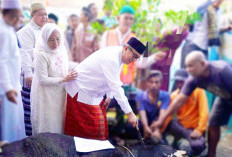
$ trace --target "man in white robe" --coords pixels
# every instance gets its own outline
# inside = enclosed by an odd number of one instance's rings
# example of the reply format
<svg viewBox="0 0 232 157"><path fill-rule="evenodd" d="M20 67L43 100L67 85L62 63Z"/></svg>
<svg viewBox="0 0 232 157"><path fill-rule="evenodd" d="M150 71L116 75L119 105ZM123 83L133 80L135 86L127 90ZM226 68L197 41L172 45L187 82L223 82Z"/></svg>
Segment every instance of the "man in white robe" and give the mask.
<svg viewBox="0 0 232 157"><path fill-rule="evenodd" d="M122 83L120 80L120 73L122 64L128 64L140 58L140 56L144 51L146 47L136 38L132 37L125 46L118 46L106 47L99 50L95 52L87 58L81 63L77 66L76 70L78 74L76 80L72 81L67 84L66 89L68 93L67 104L67 108L65 124L65 134L73 136L103 140L108 138L108 127L105 110L111 99L111 98L115 97L122 110L127 114L129 123L133 126L137 125L137 120L135 115L132 110L129 104L122 87ZM103 97L107 93L107 98L104 102Z"/></svg>
<svg viewBox="0 0 232 157"><path fill-rule="evenodd" d="M24 107L25 122L26 128L26 133L29 137L32 133L31 125L30 112L30 96L31 84L33 76L33 66L32 68L33 60L33 53L36 41L40 34L41 29L47 22L47 13L45 7L42 3L33 3L31 6L31 14L32 20L25 26L17 32L18 38L21 45L20 51L22 60L22 82L23 86L22 91L22 96Z"/></svg>
<svg viewBox="0 0 232 157"><path fill-rule="evenodd" d="M23 139L25 136L25 130L23 112L23 108L22 101L20 93L21 88L20 84L21 62L20 54L18 46L17 39L15 32L15 29L20 19L21 13L21 6L18 0L2 0L2 16L0 16L0 27L1 25L0 34L0 91L1 107L0 111L1 131L0 129L1 135L0 140L5 140L11 142Z"/></svg>

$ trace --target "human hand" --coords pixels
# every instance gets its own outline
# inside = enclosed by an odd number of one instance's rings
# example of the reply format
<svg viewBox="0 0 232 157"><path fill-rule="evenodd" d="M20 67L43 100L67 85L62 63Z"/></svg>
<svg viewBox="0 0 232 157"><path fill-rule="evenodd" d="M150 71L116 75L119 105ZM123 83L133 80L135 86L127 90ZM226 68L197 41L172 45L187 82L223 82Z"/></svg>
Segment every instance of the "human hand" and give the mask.
<svg viewBox="0 0 232 157"><path fill-rule="evenodd" d="M225 29L228 31L232 30L232 25L230 25Z"/></svg>
<svg viewBox="0 0 232 157"><path fill-rule="evenodd" d="M196 139L200 137L201 135L201 133L197 130L193 130L190 135L190 136L192 139Z"/></svg>
<svg viewBox="0 0 232 157"><path fill-rule="evenodd" d="M160 141L162 139L162 135L159 129L155 129L157 130L153 131L151 136L154 137L158 138Z"/></svg>
<svg viewBox="0 0 232 157"><path fill-rule="evenodd" d="M232 25L228 25L230 26L227 26L223 28L222 27L220 31L222 32L231 31L232 29Z"/></svg>
<svg viewBox="0 0 232 157"><path fill-rule="evenodd" d="M106 99L103 105L107 106L106 107L106 109L107 109L111 101L111 99L110 98L106 98Z"/></svg>
<svg viewBox="0 0 232 157"><path fill-rule="evenodd" d="M151 138L152 132L151 128L147 126L147 127L144 128L144 138L149 138L150 136Z"/></svg>
<svg viewBox="0 0 232 157"><path fill-rule="evenodd" d="M6 93L7 99L13 103L17 104L17 99L16 101L17 93L15 90L11 90Z"/></svg>
<svg viewBox="0 0 232 157"><path fill-rule="evenodd" d="M31 88L32 81L33 77L28 77L26 78L25 79L25 83L26 87Z"/></svg>
<svg viewBox="0 0 232 157"><path fill-rule="evenodd" d="M137 119L134 113L132 112L134 111L131 112L127 114L128 118L128 122L134 127L136 127L136 126L138 123Z"/></svg>
<svg viewBox="0 0 232 157"><path fill-rule="evenodd" d="M151 125L151 129L154 130L158 129L162 127L162 122L158 120L157 121L153 121Z"/></svg>
<svg viewBox="0 0 232 157"><path fill-rule="evenodd" d="M166 55L166 53L162 51L158 52L155 54L155 59L156 61L160 61L164 59Z"/></svg>
<svg viewBox="0 0 232 157"><path fill-rule="evenodd" d="M77 76L77 72L74 70L70 72L69 73L66 77L64 77L62 82L68 82L72 80L76 80L75 79Z"/></svg>

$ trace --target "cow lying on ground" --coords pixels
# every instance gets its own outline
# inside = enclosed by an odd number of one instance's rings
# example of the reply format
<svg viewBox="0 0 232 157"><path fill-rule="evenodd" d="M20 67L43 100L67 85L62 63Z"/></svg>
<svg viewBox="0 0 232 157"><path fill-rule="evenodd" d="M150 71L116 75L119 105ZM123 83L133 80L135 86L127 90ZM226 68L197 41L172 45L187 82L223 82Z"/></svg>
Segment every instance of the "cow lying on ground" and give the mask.
<svg viewBox="0 0 232 157"><path fill-rule="evenodd" d="M146 146L146 149L141 148L141 146L136 146L125 148L127 147L117 147L114 149L102 150L89 153L77 153L75 147L74 140L72 136L67 136L62 134L46 133L43 133L36 135L23 139L24 140L14 142L2 147L2 152L0 156L11 157L68 157L133 157L131 156L140 157L163 157L167 156L176 152L177 151L168 146L160 145L150 145Z"/></svg>

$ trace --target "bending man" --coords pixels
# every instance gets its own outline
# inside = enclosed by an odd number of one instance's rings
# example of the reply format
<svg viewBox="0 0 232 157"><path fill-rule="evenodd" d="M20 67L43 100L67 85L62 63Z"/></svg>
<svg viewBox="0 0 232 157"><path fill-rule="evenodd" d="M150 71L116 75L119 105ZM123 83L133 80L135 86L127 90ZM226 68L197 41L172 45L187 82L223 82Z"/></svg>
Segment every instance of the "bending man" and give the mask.
<svg viewBox="0 0 232 157"><path fill-rule="evenodd" d="M208 140L209 145L208 156L210 157L214 157L216 153L216 148L219 141L220 135L220 126L227 124L228 121L232 112L232 80L231 82L232 74L232 65L224 61L207 61L203 53L199 51L194 51L187 55L185 62L187 70L192 76L187 79L184 84L179 95L176 98L170 105L165 115L160 118L156 124L157 127L161 126L164 121L168 115L172 113L185 103L188 98L194 90L198 87L205 89L214 94L218 96L214 103L209 123L209 131L208 136L209 142Z"/></svg>
<svg viewBox="0 0 232 157"><path fill-rule="evenodd" d="M77 79L68 83L66 89L68 93L67 104L67 108L65 124L65 134L73 136L83 137L87 138L104 140L108 138L108 126L106 116L106 106L114 96L123 111L127 114L129 123L134 127L137 123L137 119L130 106L122 88L122 83L120 80L120 74L122 63L128 64L140 58L140 56L144 51L146 47L138 40L133 37L123 46L116 46L103 48L90 55L87 59L80 63L76 69L78 73ZM103 97L107 92L107 98L104 102Z"/></svg>

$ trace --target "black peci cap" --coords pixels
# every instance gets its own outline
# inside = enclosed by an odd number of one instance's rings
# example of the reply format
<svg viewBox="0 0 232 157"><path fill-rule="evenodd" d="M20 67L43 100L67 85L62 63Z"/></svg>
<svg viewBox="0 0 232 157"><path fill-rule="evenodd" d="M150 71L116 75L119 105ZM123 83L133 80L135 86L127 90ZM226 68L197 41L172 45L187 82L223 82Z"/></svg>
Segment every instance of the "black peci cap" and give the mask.
<svg viewBox="0 0 232 157"><path fill-rule="evenodd" d="M144 50L145 52L146 46L137 39L135 37L131 37L129 41L126 43L129 45L134 49L140 54L143 54Z"/></svg>

